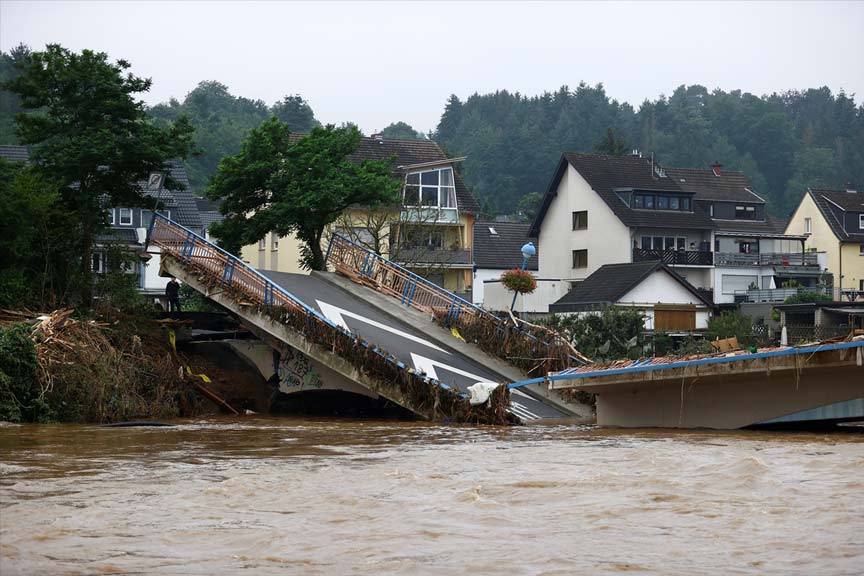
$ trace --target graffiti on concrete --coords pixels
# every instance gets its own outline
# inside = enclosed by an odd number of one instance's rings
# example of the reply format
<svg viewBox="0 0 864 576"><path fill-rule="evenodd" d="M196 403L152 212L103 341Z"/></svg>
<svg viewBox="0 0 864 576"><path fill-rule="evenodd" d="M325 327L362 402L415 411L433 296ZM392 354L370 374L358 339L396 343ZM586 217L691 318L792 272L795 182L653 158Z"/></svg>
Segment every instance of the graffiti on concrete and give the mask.
<svg viewBox="0 0 864 576"><path fill-rule="evenodd" d="M280 388L283 392L295 392L299 390L318 389L322 387L321 378L307 356L286 346L279 360L277 371Z"/></svg>

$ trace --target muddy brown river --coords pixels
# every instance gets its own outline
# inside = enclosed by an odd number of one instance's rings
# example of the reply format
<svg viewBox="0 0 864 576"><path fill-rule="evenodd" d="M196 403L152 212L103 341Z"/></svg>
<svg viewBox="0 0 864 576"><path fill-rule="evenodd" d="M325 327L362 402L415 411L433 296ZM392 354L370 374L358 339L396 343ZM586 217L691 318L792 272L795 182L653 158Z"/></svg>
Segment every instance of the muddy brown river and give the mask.
<svg viewBox="0 0 864 576"><path fill-rule="evenodd" d="M67 425L0 425L0 574L412 574L426 575L717 574L864 574L864 433L818 433L615 431L564 425L503 429L408 423L257 417L184 422L169 428L107 428Z"/></svg>

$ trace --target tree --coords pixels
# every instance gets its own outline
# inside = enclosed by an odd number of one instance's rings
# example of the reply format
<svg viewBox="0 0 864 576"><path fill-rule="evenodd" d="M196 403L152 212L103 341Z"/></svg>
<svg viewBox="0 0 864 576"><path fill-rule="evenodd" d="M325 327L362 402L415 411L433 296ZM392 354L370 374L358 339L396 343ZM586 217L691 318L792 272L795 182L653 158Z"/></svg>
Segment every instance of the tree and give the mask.
<svg viewBox="0 0 864 576"><path fill-rule="evenodd" d="M384 128L381 132L382 137L389 139L425 139L425 136L421 133L417 131L407 123L400 121L399 122L393 123Z"/></svg>
<svg viewBox="0 0 864 576"><path fill-rule="evenodd" d="M313 127L320 126L320 122L316 120L312 109L306 101L299 95L290 95L285 97L271 107L271 113L282 122L286 123L293 132L301 132L306 133L310 131Z"/></svg>
<svg viewBox="0 0 864 576"><path fill-rule="evenodd" d="M533 222L538 213L543 200L543 195L537 192L531 192L522 197L517 204L517 211L523 221L529 222Z"/></svg>
<svg viewBox="0 0 864 576"><path fill-rule="evenodd" d="M0 89L0 144L16 144L17 140L14 129L14 118L21 110L20 99L17 95L9 91ZM30 48L23 44L20 44L6 53L0 52L0 84L10 80L20 74L20 67L31 53Z"/></svg>
<svg viewBox="0 0 864 576"><path fill-rule="evenodd" d="M237 155L223 158L207 190L209 198L224 200L220 208L227 217L212 232L231 249L257 242L271 231L283 236L293 233L304 243L302 261L304 267L316 270L324 269L324 256L320 243L326 227L335 221L342 212L355 204L375 210L376 206L396 204L399 198L400 182L392 177L391 162L379 161L351 162L347 157L359 147L361 135L356 127L350 125L338 128L331 125L313 128L310 134L291 144L289 126L274 117L252 131Z"/></svg>
<svg viewBox="0 0 864 576"><path fill-rule="evenodd" d="M614 156L624 156L631 150L628 142L621 138L616 138L613 128L609 127L601 140L594 144L593 151L600 154L604 154Z"/></svg>
<svg viewBox="0 0 864 576"><path fill-rule="evenodd" d="M31 158L45 176L57 184L64 209L74 217L80 236L81 305L90 307L92 292L91 256L96 233L107 226L104 210L107 206L133 206L146 204L139 182L146 180L150 172L163 170L166 159L186 157L190 150L193 129L183 116L166 129L156 127L148 120L143 103L132 96L150 89L151 81L123 72L131 66L125 61L109 62L107 54L85 50L78 54L52 43L45 51L32 53L22 66L22 74L4 84L6 88L19 95L25 111L16 116L17 133L22 143L32 145ZM168 178L165 183L168 188L177 188L179 184Z"/></svg>

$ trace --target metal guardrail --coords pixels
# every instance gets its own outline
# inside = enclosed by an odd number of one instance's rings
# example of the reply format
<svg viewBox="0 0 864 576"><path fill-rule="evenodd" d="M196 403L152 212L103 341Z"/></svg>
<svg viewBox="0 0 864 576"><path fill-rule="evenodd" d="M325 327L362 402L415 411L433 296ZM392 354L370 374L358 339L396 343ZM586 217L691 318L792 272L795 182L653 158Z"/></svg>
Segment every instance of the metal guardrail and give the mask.
<svg viewBox="0 0 864 576"><path fill-rule="evenodd" d="M282 307L298 310L306 314L309 322L319 322L335 332L349 336L362 346L403 370L409 369L406 365L391 355L361 339L356 335L333 322L282 287L276 284L243 261L190 230L159 214L154 214L148 234L146 250L152 244L196 272L208 275L211 282L223 287L229 287L254 303L267 307ZM425 381L435 383L446 389L452 388L436 379L416 374Z"/></svg>
<svg viewBox="0 0 864 576"><path fill-rule="evenodd" d="M715 255L715 266L764 266L768 265L779 266L814 266L818 265L818 255L812 252L778 253L751 253L717 252Z"/></svg>
<svg viewBox="0 0 864 576"><path fill-rule="evenodd" d="M448 308L448 319L456 320L463 313L487 316L499 322L498 317L376 253L372 250L353 241L337 233L332 233L325 261L338 268L340 264L354 270L362 277L375 281L391 295L400 298L401 304L425 311Z"/></svg>
<svg viewBox="0 0 864 576"><path fill-rule="evenodd" d="M766 303L781 303L790 297L804 293L814 293L827 296L836 302L853 302L859 299L864 299L864 291L860 291L849 289L840 290L839 288L829 287L820 287L803 287L787 288L734 290L735 302Z"/></svg>
<svg viewBox="0 0 864 576"><path fill-rule="evenodd" d="M372 250L337 233L332 233L325 258L325 263L329 263L337 269L344 266L362 278L373 281L377 288L390 295L400 299L401 304L426 312L446 309L445 324L454 324L463 314L467 314L485 318L499 326L496 334L504 334L504 319L472 303L389 260ZM516 319L519 324L518 333L531 340L544 346L549 344L529 331L540 327L526 324L522 319ZM581 365L585 363L584 357L570 355L570 361ZM550 330L544 329L547 334L555 334Z"/></svg>
<svg viewBox="0 0 864 576"><path fill-rule="evenodd" d="M713 254L708 251L700 251L678 250L673 249L663 250L633 248L633 262L654 261L660 260L667 264L671 265L712 266L714 263Z"/></svg>

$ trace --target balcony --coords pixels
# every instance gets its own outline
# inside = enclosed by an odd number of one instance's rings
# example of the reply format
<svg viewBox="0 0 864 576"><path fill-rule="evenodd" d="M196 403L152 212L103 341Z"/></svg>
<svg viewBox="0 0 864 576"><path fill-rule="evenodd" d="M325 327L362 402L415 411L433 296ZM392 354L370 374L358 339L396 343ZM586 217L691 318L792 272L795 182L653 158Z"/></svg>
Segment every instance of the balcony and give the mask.
<svg viewBox="0 0 864 576"><path fill-rule="evenodd" d="M441 249L421 247L405 247L391 253L391 260L405 266L419 266L423 267L434 266L460 268L468 268L473 267L473 257L471 249Z"/></svg>
<svg viewBox="0 0 864 576"><path fill-rule="evenodd" d="M864 300L864 291L859 291L852 289L841 289L833 287L811 286L813 287L804 287L769 289L735 290L734 297L736 303L748 302L753 303L781 303L790 297L805 293L815 293L828 297L833 302L852 302Z"/></svg>
<svg viewBox="0 0 864 576"><path fill-rule="evenodd" d="M401 221L417 224L459 224L459 214L457 208L449 208L443 207L431 206L429 207L403 207L401 213Z"/></svg>
<svg viewBox="0 0 864 576"><path fill-rule="evenodd" d="M653 261L662 260L666 265L693 266L712 266L714 263L713 254L708 251L666 250L661 250L633 248L633 262Z"/></svg>
<svg viewBox="0 0 864 576"><path fill-rule="evenodd" d="M719 253L715 253L715 266L736 267L783 266L818 266L817 254L812 252L800 253L802 252L790 253Z"/></svg>

